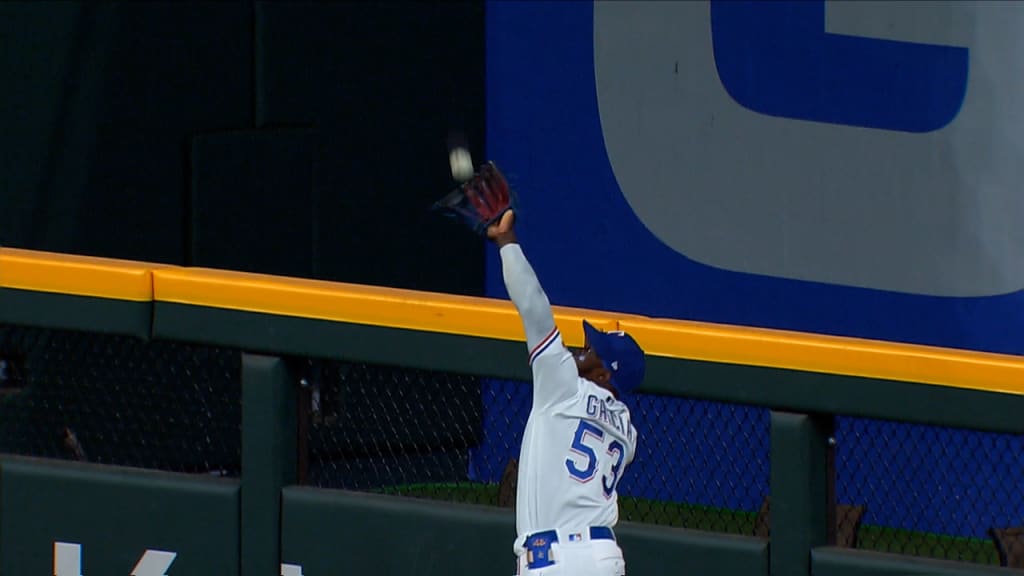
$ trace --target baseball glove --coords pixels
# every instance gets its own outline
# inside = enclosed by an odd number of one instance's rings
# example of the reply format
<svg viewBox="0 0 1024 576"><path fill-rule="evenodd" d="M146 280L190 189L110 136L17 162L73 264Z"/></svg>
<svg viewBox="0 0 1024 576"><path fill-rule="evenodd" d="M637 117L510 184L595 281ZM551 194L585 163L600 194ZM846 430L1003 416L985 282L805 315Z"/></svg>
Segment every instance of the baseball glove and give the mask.
<svg viewBox="0 0 1024 576"><path fill-rule="evenodd" d="M509 210L516 211L517 199L504 176L493 162L488 162L481 167L480 171L466 182L433 204L433 209L458 221L480 235L486 235L488 227L499 220L504 213Z"/></svg>

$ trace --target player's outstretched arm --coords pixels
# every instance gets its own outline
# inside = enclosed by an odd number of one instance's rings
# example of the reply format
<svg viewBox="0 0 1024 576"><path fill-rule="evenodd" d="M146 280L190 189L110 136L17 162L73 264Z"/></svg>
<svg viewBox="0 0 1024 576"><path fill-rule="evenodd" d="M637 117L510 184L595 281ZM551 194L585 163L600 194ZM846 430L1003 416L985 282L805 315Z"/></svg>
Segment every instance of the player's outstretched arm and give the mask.
<svg viewBox="0 0 1024 576"><path fill-rule="evenodd" d="M532 352L546 340L550 340L555 332L555 325L550 303L540 284L532 267L527 260L518 242L514 228L515 213L509 209L498 222L487 229L487 236L498 246L502 264L503 277L507 290L521 317L525 330L528 349Z"/></svg>

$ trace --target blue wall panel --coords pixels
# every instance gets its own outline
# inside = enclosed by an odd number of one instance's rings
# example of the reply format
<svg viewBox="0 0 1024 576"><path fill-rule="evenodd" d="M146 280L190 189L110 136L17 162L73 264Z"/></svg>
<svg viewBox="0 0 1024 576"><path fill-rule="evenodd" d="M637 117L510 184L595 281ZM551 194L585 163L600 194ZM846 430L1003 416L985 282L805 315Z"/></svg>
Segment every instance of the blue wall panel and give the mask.
<svg viewBox="0 0 1024 576"><path fill-rule="evenodd" d="M748 273L702 263L661 241L635 212L612 167L603 126L594 53L608 40L595 33L595 4L588 2L490 2L487 6L487 155L506 171L522 200L518 231L525 250L553 304L722 323L765 327L1015 354L1024 353L1024 291L964 297L862 287L869 284L812 281L777 275ZM1004 503L993 490L1006 478L1021 477L1020 463L1009 456L994 463L971 450L977 443L1000 444L1011 454L1022 450L1022 438L937 429L921 434L904 425L843 418L838 432L842 437L885 439L869 445L843 446L839 498L869 504L865 522L928 531L983 537L986 526L1024 516L1024 502ZM725 64L733 87L745 90L738 104L797 127L813 122L848 124L859 130L888 130L904 134L939 130L948 123L954 132L974 49L872 40L842 40L815 28L815 41L844 43L843 57L856 58L845 48L866 47L885 66L887 56L930 59L931 67L894 107L878 117L849 110L857 102L820 100L844 92L822 88L819 100L803 95L804 113L786 108L802 85L785 74L745 75L742 49L724 51L735 28L757 30L755 4L685 3L691 13L698 4L709 28L716 13L715 50L719 75ZM750 477L716 476L715 469L680 470L684 484L640 485L629 478L658 478L664 463L709 462L728 454L757 461L768 448L744 435L732 420L702 418L649 419L642 424L641 455L622 484L623 494L755 510L767 481L756 466ZM968 178L958 192L968 199L948 224L948 234L970 243L975 225L984 233L984 219L977 215ZM496 252L488 252L487 293L506 298ZM502 407L490 402L486 427L521 431L524 421L492 418ZM503 461L517 450L484 443L474 458ZM772 4L780 11L815 8L815 26L823 26L818 2ZM919 496L918 491L954 491L961 495L941 500L940 510L929 510L937 502ZM644 414L670 413L669 400L645 398ZM698 170L681 158L679 186L688 186L685 174ZM728 244L743 231L724 229L714 239ZM936 101L920 109L907 102L934 93ZM528 388L512 385L517 402L528 403ZM775 54L778 70L788 70L784 54ZM776 12L775 24L800 25ZM905 236L910 243L917 233L910 218ZM944 254L931 254L941 275ZM690 413L712 415L717 408L703 407ZM919 112L919 117L899 116L899 110ZM841 78L831 70L823 70L822 78ZM868 82L872 76L865 63L862 77ZM986 203L978 187L977 206ZM636 109L638 127L645 111ZM896 168L911 174L915 166ZM773 105L756 111L758 102Z"/></svg>

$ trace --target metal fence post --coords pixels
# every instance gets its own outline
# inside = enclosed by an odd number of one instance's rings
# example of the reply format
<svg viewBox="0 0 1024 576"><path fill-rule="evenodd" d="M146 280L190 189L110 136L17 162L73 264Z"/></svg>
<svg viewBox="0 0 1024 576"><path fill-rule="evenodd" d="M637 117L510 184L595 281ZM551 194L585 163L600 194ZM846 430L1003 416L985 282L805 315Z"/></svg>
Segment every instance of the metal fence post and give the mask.
<svg viewBox="0 0 1024 576"><path fill-rule="evenodd" d="M278 576L280 572L281 491L284 486L295 482L297 465L296 444L296 385L291 380L289 371L281 358L247 354L242 354L242 458L240 518L241 572L243 576Z"/></svg>
<svg viewBox="0 0 1024 576"><path fill-rule="evenodd" d="M770 572L774 576L808 576L811 572L811 548L828 544L830 531L829 527L834 508L829 467L830 440L833 427L833 417L824 415L813 415L774 411L771 414L771 469L770 474L771 494Z"/></svg>

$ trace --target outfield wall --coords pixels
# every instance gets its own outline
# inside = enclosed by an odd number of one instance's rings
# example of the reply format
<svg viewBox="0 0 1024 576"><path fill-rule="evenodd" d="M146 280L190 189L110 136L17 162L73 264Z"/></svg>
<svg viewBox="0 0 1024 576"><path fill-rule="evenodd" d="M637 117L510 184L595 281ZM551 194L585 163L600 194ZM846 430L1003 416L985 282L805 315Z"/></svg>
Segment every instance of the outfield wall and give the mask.
<svg viewBox="0 0 1024 576"><path fill-rule="evenodd" d="M0 249L0 323L129 335L140 340L189 342L242 349L242 463L239 478L225 479L7 456L0 463L0 574L50 574L58 555L62 574L138 573L170 566L169 574L273 574L322 573L499 573L512 567L513 514L504 509L305 487L296 483L298 382L291 358L298 356L355 360L462 373L497 379L529 379L518 320L509 302L277 277ZM998 567L837 548L829 522L835 494L832 441L836 414L1009 435L1017 440L1024 432L1024 362L1017 357L776 331L656 319L558 307L555 316L569 346L583 342L579 320L585 316L601 327L629 329L650 352L648 377L642 392L690 399L742 403L768 410L772 533L770 539L624 522L617 530L632 574L821 574L989 573ZM1017 492L1015 478L1001 479Z"/></svg>

